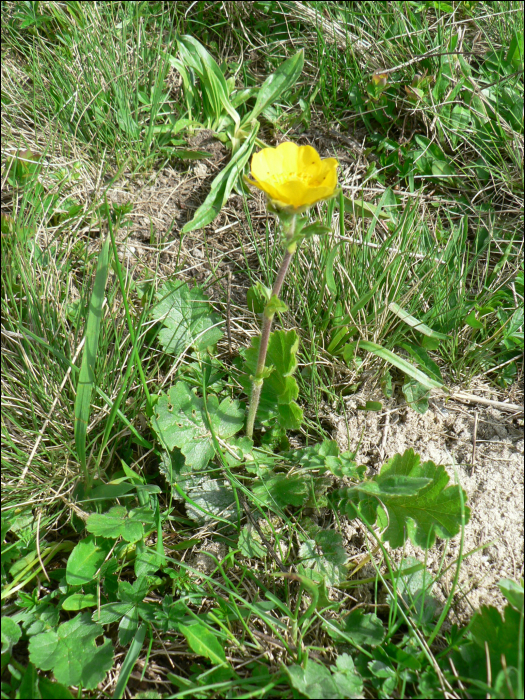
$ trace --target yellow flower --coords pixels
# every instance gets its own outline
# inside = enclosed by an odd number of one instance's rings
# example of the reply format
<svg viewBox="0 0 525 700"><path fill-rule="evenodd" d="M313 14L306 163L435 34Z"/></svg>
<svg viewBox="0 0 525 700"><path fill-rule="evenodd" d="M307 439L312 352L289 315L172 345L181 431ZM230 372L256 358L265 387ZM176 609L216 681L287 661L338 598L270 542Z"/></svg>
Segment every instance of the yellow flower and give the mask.
<svg viewBox="0 0 525 700"><path fill-rule="evenodd" d="M284 210L291 214L301 213L317 202L330 198L335 194L337 183L337 171L338 161L333 158L321 159L317 151L312 146L300 146L291 142L283 142L276 148L265 148L252 156L251 170L254 180L246 179L250 183L266 193L270 204L277 210Z"/></svg>

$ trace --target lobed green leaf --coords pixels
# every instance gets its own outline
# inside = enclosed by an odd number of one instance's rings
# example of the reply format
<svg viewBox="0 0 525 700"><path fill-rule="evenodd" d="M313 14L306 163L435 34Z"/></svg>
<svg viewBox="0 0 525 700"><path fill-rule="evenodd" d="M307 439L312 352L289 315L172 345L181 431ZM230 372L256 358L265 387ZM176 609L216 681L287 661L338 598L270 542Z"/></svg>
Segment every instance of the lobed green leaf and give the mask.
<svg viewBox="0 0 525 700"><path fill-rule="evenodd" d="M113 645L109 639L103 638L102 643L96 644L95 640L103 635L103 628L91 622L89 613L83 613L62 624L58 628L31 637L29 644L29 656L32 663L42 670L47 671L52 670L58 682L68 686L77 686L82 685L84 689L93 690L104 680L107 673L113 666Z"/></svg>

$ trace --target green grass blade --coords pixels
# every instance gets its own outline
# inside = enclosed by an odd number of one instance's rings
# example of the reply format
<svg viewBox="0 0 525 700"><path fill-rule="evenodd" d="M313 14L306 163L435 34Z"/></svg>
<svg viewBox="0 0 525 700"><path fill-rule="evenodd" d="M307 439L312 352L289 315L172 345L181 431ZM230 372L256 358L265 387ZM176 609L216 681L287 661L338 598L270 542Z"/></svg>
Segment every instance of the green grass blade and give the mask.
<svg viewBox="0 0 525 700"><path fill-rule="evenodd" d="M91 396L95 380L95 369L104 296L108 272L110 239L108 235L103 245L99 255L93 290L89 310L85 335L86 339L78 383L75 404L75 446L84 474L85 480L88 481L86 461L86 440L87 428L90 412L90 406Z"/></svg>
<svg viewBox="0 0 525 700"><path fill-rule="evenodd" d="M142 649L146 633L147 627L146 623L142 623L138 629L133 640L130 645L128 652L120 670L119 677L112 697L117 699L122 698L130 676L137 659Z"/></svg>
<svg viewBox="0 0 525 700"><path fill-rule="evenodd" d="M359 347L370 352L392 364L414 379L420 382L426 389L439 388L443 388L443 384L430 378L425 374L408 362L391 351L386 349L375 343L368 341L359 341Z"/></svg>
<svg viewBox="0 0 525 700"><path fill-rule="evenodd" d="M390 310L403 321L416 330L429 337L432 337L443 340L447 340L447 335L435 331L425 324L421 322L416 318L407 312L395 302L391 302L389 305Z"/></svg>
<svg viewBox="0 0 525 700"><path fill-rule="evenodd" d="M335 260L339 247L343 245L346 241L339 241L333 248L330 252L327 258L325 270L325 277L326 285L331 293L336 296L338 290L334 275L333 267L334 267Z"/></svg>

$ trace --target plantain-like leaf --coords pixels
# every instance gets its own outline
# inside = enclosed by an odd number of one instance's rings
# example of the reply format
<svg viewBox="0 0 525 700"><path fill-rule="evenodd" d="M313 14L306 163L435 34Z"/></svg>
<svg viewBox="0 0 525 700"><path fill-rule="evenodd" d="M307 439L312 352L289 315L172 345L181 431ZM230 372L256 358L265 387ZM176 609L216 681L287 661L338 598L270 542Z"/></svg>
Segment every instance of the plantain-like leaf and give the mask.
<svg viewBox="0 0 525 700"><path fill-rule="evenodd" d="M213 109L213 118L218 119L224 111L233 119L237 126L240 122L240 117L231 102L225 77L214 59L194 37L185 34L178 39L178 47L184 64L195 70L202 82L204 97L208 99Z"/></svg>
<svg viewBox="0 0 525 700"><path fill-rule="evenodd" d="M387 361L397 367L424 386L426 389L443 388L443 383L430 378L423 372L407 361L389 350L375 343L368 341L359 341L359 347Z"/></svg>
<svg viewBox="0 0 525 700"><path fill-rule="evenodd" d="M186 223L182 230L182 234L203 227L212 221L220 212L248 160L251 155L260 123L255 122L251 132L233 156L227 166L216 176L211 185L210 191L204 202L197 210L192 220Z"/></svg>

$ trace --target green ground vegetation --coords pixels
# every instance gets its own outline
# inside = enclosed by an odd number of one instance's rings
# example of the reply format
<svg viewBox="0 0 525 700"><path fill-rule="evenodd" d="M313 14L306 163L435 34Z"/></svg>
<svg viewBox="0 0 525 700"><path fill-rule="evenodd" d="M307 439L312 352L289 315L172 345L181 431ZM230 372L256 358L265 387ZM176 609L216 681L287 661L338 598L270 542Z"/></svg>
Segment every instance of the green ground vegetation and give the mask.
<svg viewBox="0 0 525 700"><path fill-rule="evenodd" d="M448 624L464 550L453 565L451 594L443 607L432 593L437 579L414 557L395 565L389 552L410 542L428 551L438 539L462 538L470 516L467 496L440 465L423 461L410 450L387 461L372 478L356 460L358 445L342 453L319 416L324 402L342 410L344 398L366 380L382 386L386 397L397 391L414 411L426 412L430 393L482 379L504 392L523 376L523 4L516 2L116 2L16 2L2 2L2 698L133 697L186 698L523 697L523 581L501 580L506 608L484 607L463 627ZM253 441L244 435L247 399L257 346L256 330L283 253L274 219L260 217L242 177L256 148L320 137L340 160L340 195L310 212L318 222L296 252L270 342L265 382ZM170 167L182 182L192 180L191 167L211 156L193 137L208 129L227 155L184 220L159 231L151 219L147 258L127 256L134 211L132 198L112 199ZM214 262L215 222L234 201L237 259L228 273ZM183 241L201 236L206 273L192 283ZM347 521L356 522L364 535L361 561L348 561L342 533ZM245 309L231 295L231 274L244 282ZM359 605L352 594L367 585L371 600ZM169 275L163 259L172 250Z"/></svg>

